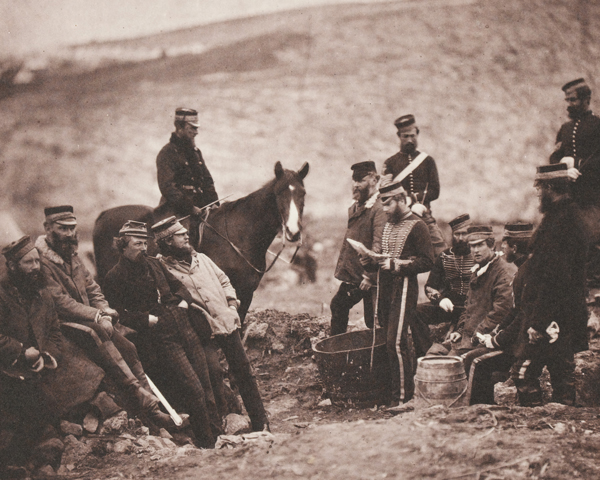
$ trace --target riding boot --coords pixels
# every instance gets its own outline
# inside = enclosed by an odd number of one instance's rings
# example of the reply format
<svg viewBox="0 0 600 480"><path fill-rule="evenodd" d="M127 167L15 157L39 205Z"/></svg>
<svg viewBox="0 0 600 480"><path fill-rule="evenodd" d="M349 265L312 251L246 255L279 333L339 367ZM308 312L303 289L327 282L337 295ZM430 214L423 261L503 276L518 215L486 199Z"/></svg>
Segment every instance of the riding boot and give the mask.
<svg viewBox="0 0 600 480"><path fill-rule="evenodd" d="M127 401L131 404L131 408L135 413L145 416L157 426L161 428L173 427L174 424L170 416L160 411L158 399L140 384L140 380L136 377L112 342L104 342L98 348L99 356L102 362L101 366L120 387L122 387L127 394ZM140 377L145 376L141 363L138 362L134 367ZM148 386L147 379L144 383Z"/></svg>

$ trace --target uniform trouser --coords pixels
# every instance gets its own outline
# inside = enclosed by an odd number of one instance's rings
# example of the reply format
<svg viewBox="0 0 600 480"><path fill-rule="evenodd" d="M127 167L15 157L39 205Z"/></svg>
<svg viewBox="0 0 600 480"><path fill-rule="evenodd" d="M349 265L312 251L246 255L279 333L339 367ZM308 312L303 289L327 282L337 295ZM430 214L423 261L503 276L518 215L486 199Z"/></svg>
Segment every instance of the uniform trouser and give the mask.
<svg viewBox="0 0 600 480"><path fill-rule="evenodd" d="M114 328L111 338L99 324L92 321L82 321L78 323L93 330L102 344L111 340L127 364L131 368L139 362L137 350L134 344L128 340ZM93 338L87 333L83 331L70 328L63 327L62 331L79 346L83 349L94 363L102 366L102 361L99 356L97 345Z"/></svg>
<svg viewBox="0 0 600 480"><path fill-rule="evenodd" d="M471 391L470 404L495 404L494 393L494 386L496 382L506 380L506 376L500 380L495 373L500 372L504 375L510 370L511 366L514 362L514 357L510 354L500 351L494 351L477 357L472 362L469 374L469 380L472 387Z"/></svg>
<svg viewBox="0 0 600 480"><path fill-rule="evenodd" d="M358 303L362 300L364 309L364 317L367 327L372 328L374 320L373 294L372 289L363 291L356 285L344 282L339 287L338 291L332 299L330 307L332 315L331 320L331 336L347 332L350 310Z"/></svg>
<svg viewBox="0 0 600 480"><path fill-rule="evenodd" d="M392 396L392 400L405 402L411 399L414 393L414 376L416 368L416 358L423 356L431 345L431 340L428 326L422 323L415 314L418 295L418 283L415 276L408 279L407 294L404 309L404 318L401 318L402 288L404 279L399 277L392 284L381 282L380 287L380 302L379 307L382 314L379 318L384 319L382 326L386 329L386 347L390 364ZM408 327L411 331L414 350L414 356L409 346Z"/></svg>
<svg viewBox="0 0 600 480"><path fill-rule="evenodd" d="M550 373L553 392L551 401L568 405L574 405L576 396L574 372L575 368L574 353L567 348L560 348L545 341L540 344L530 344L526 346L524 354L518 358L511 368L511 377L516 385L520 406L538 406L542 404L542 392L539 379L545 365Z"/></svg>
<svg viewBox="0 0 600 480"><path fill-rule="evenodd" d="M158 323L153 329L154 343L158 351L159 362L163 361L169 364L171 372L174 376L178 386L177 391L166 393L181 396L190 415L190 422L199 445L204 448L213 448L216 438L222 431L221 420L217 410L215 399L211 386L205 353L198 337L192 328L187 318L187 311L174 306L167 312L161 312Z"/></svg>
<svg viewBox="0 0 600 480"><path fill-rule="evenodd" d="M245 407L251 420L253 430L258 431L263 430L269 423L259 390L257 382L252 370L250 362L247 356L239 334L239 330L225 336L221 335L215 337L215 342L222 350L228 363L230 371L237 385Z"/></svg>

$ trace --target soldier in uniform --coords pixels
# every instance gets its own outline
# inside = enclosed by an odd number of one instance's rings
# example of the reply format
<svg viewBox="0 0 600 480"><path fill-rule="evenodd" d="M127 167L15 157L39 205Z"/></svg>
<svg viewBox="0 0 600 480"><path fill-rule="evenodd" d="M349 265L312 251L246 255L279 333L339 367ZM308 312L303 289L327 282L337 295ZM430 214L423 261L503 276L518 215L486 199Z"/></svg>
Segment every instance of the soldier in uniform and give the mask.
<svg viewBox="0 0 600 480"><path fill-rule="evenodd" d="M474 359L490 351L485 345L481 343L478 335L490 334L494 329L505 317L513 306L513 299L511 283L513 277L506 263L494 249L495 241L492 227L488 225L473 225L468 228L468 234L467 238L475 264L472 270L465 308L459 320L456 330L449 335L448 341L443 344L436 344L429 350L428 354L462 356L467 374Z"/></svg>
<svg viewBox="0 0 600 480"><path fill-rule="evenodd" d="M600 117L593 114L590 108L591 96L591 90L582 77L565 84L562 88L565 94L565 99L568 105L567 109L570 120L562 125L556 137L556 147L550 158L550 164L565 163L568 167L568 174L571 181L571 192L573 200L584 210L584 219L587 223L596 224L600 219ZM587 272L589 286L595 288L600 287L600 245L596 244L589 252Z"/></svg>
<svg viewBox="0 0 600 480"><path fill-rule="evenodd" d="M175 114L175 129L169 141L160 151L156 160L158 185L162 195L157 212L158 216L165 217L173 215L180 217L191 215L190 227L192 246L197 247L200 239L197 231L199 224L202 207L217 201L218 199L213 180L200 150L195 144L195 138L198 133L198 113L195 109L183 108L177 108Z"/></svg>
<svg viewBox="0 0 600 480"><path fill-rule="evenodd" d="M378 250L381 246L381 236L386 220L378 194L377 186L379 179L374 162L366 161L352 165L353 199L355 200L348 210L348 224L341 249L335 272L335 278L342 282L337 292L331 301L331 335L346 333L351 308L359 302L363 300L365 324L370 328L374 326L374 308L372 287L376 284L375 274L366 272L360 263L359 256L347 241L348 238L361 242L369 249Z"/></svg>
<svg viewBox="0 0 600 480"><path fill-rule="evenodd" d="M394 121L400 141L400 151L384 161L383 175L392 174L394 181L400 181L408 196L410 209L423 219L428 226L435 255L439 254L447 248L444 238L431 211L431 202L437 199L440 193L440 183L436 164L434 159L426 153L417 150L419 130L414 115L408 114L400 117Z"/></svg>
<svg viewBox="0 0 600 480"><path fill-rule="evenodd" d="M46 279L48 289L52 295L60 319L69 326L63 326L68 336L83 348L92 360L107 372L111 379L122 389L127 409L151 421L159 427L175 427L171 417L160 410L158 399L152 394L136 348L119 330L118 326L112 324L118 316L118 312L110 307L99 286L94 280L77 253L78 241L77 222L72 206L46 207L44 227L46 234L37 238L36 247L40 254L42 269Z"/></svg>
<svg viewBox="0 0 600 480"><path fill-rule="evenodd" d="M427 225L408 208L406 193L400 182L392 183L387 178L383 178L379 191L384 210L388 219L382 235L381 252L385 257L379 259L379 319L386 331L386 341L388 357L391 369L391 400L393 404L410 401L414 393L414 385L415 359L409 354L409 327L412 334L414 349L417 357L424 355L431 344L428 326L419 322L415 314L418 298L418 287L417 275L430 270L434 262L433 250ZM367 269L373 269L373 260L369 258L361 260Z"/></svg>
<svg viewBox="0 0 600 480"><path fill-rule="evenodd" d="M567 165L560 164L538 166L535 183L540 199L540 208L543 218L531 241L531 256L520 269L525 267L520 305L521 314L514 328L518 334L513 348L517 359L511 370L511 375L517 389L519 401L522 406L535 406L543 404L539 378L545 365L550 373L553 392L551 401L571 405L576 402L574 354L588 349L585 286L585 266L588 248L588 243L580 209L570 197Z"/></svg>
<svg viewBox="0 0 600 480"><path fill-rule="evenodd" d="M475 263L471 254L469 246L466 240L468 227L472 224L468 214L463 214L450 221L449 224L452 230L452 247L442 252L436 260L425 285L425 293L431 302L427 304L419 304L418 309L418 314L424 323L429 324L450 323L450 333L453 331L464 308L471 275L471 269Z"/></svg>

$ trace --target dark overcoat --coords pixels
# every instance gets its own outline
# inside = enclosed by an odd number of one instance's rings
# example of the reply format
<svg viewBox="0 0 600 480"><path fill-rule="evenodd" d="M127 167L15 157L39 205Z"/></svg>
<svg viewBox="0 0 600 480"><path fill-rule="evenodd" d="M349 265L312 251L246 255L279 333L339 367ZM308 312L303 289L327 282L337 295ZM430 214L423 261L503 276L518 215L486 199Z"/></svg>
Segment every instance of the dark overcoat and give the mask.
<svg viewBox="0 0 600 480"><path fill-rule="evenodd" d="M190 215L195 207L199 208L218 200L213 179L199 149L186 143L173 133L169 142L161 150L156 158L158 184L162 195L159 205L159 209L164 210L170 209L169 211L179 216Z"/></svg>
<svg viewBox="0 0 600 480"><path fill-rule="evenodd" d="M588 349L587 330L587 318L585 272L588 249L588 239L578 206L570 198L563 198L551 206L544 216L532 239L532 254L528 262L527 274L521 301L525 324L524 331L531 327L543 334L552 322L558 323L560 331L556 346L560 348L565 348L574 353Z"/></svg>

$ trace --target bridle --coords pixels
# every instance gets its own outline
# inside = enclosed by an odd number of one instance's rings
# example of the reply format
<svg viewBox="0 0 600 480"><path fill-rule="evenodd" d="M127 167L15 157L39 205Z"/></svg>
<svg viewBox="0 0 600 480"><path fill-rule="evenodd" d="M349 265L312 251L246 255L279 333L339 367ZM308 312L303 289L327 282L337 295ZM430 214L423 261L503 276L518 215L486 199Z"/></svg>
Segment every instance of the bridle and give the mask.
<svg viewBox="0 0 600 480"><path fill-rule="evenodd" d="M221 233L207 222L209 216L207 216L202 223L210 228L217 235L228 243L232 248L253 270L262 275L268 272L279 258L286 246L286 233L285 235L286 227L285 222L281 213L278 207L278 211L282 227L282 243L281 248L274 258L270 265L264 270L259 269L252 264L244 254L241 249L234 244L229 238ZM295 250L289 262L291 264L294 260L299 249L302 245L302 233L300 230L300 237ZM225 230L227 233L227 222L225 225Z"/></svg>

